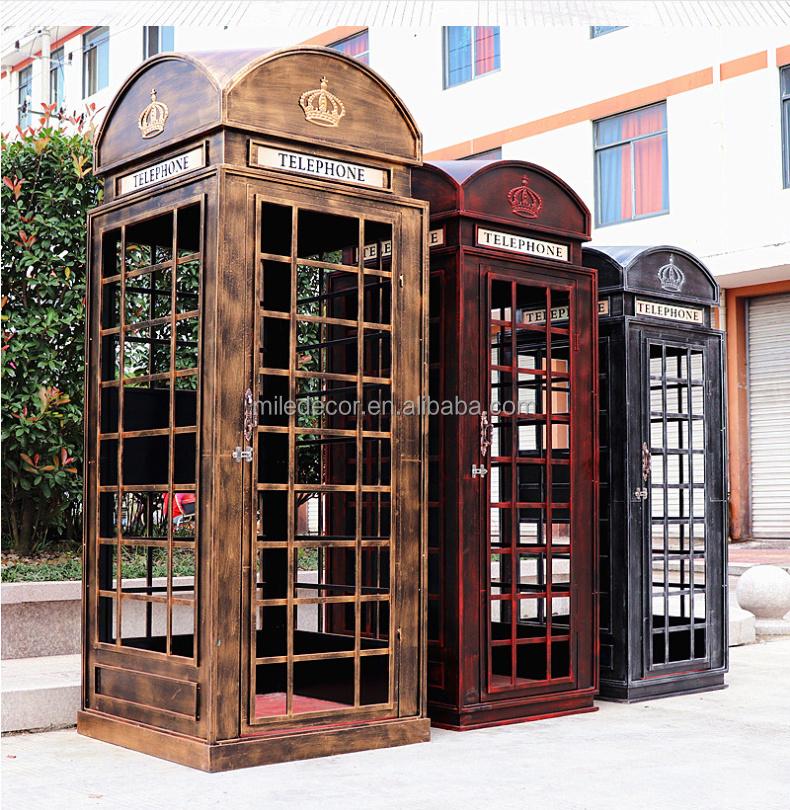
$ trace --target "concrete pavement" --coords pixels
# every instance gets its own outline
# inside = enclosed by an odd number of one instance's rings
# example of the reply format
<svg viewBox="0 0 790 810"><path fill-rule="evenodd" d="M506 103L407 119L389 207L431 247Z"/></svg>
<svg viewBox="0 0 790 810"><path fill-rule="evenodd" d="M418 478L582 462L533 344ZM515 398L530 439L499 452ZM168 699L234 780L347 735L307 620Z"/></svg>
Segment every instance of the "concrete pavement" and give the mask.
<svg viewBox="0 0 790 810"><path fill-rule="evenodd" d="M186 810L247 807L335 810L490 808L646 810L752 810L787 810L790 801L790 640L784 639L732 648L727 690L627 705L600 702L599 712L461 733L433 729L431 743L210 775L80 736L73 730L4 737L2 744L2 801L4 810L115 808Z"/></svg>

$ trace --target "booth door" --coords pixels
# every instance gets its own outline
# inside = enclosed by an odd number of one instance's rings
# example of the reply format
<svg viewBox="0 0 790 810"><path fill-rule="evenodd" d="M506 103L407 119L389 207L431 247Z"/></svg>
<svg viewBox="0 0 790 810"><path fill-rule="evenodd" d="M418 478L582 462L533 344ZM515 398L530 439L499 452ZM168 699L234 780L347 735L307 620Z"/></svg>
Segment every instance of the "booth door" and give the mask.
<svg viewBox="0 0 790 810"><path fill-rule="evenodd" d="M200 627L196 601L199 554L200 486L196 470L201 446L200 394L202 389L200 336L202 328L205 196L199 186L159 199L155 212L144 203L92 219L86 431L86 530L85 571L86 595L86 705L90 708L191 734L198 728L196 628Z"/></svg>
<svg viewBox="0 0 790 810"><path fill-rule="evenodd" d="M640 538L643 551L642 583L650 583L637 598L641 598L644 612L643 659L644 677L715 668L724 664L724 500L722 390L722 345L720 335L696 336L677 331L634 328L631 333L631 356L641 359L640 391L631 401L641 403L641 425L633 424L640 443L632 442L629 464L632 535Z"/></svg>
<svg viewBox="0 0 790 810"><path fill-rule="evenodd" d="M245 435L239 437L239 453L247 453L251 502L249 557L249 675L243 712L249 732L307 724L336 724L410 716L418 712L420 593L420 418L397 413L407 401L418 401L422 371L420 333L422 312L421 211L322 193L320 197L289 188L286 193L254 195L255 293L252 384Z"/></svg>
<svg viewBox="0 0 790 810"><path fill-rule="evenodd" d="M594 612L592 601L594 537L591 470L593 462L593 368L591 280L557 270L549 273L516 271L501 266L481 268L487 362L482 401L491 411L482 417L480 465L486 470L483 507L488 516L488 530L481 561L485 594L483 640L485 668L482 681L488 698L508 698L516 694L569 690L592 677Z"/></svg>

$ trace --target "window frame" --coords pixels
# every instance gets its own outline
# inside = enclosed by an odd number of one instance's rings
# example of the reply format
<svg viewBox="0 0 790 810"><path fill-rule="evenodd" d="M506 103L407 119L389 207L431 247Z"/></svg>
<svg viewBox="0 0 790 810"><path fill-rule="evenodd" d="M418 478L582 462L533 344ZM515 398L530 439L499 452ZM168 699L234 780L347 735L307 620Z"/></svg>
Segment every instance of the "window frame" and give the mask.
<svg viewBox="0 0 790 810"><path fill-rule="evenodd" d="M478 152L459 158L466 161L473 160L502 160L502 147L498 146L490 149Z"/></svg>
<svg viewBox="0 0 790 810"><path fill-rule="evenodd" d="M590 26L590 39L599 38L608 34L627 28L629 26Z"/></svg>
<svg viewBox="0 0 790 810"><path fill-rule="evenodd" d="M18 125L23 128L29 126L31 122L32 95L33 77L33 67L31 63L18 71L18 84L17 91L18 103L17 107L18 115ZM30 102L25 113L22 109L26 97L30 97Z"/></svg>
<svg viewBox="0 0 790 810"><path fill-rule="evenodd" d="M65 47L61 46L50 53L49 82L49 103L58 105L59 106L65 102Z"/></svg>
<svg viewBox="0 0 790 810"><path fill-rule="evenodd" d="M636 215L636 180L634 143L661 135L664 137L667 151L667 171L668 169L668 118L665 100L660 102L628 110L592 121L593 127L595 218L595 227L599 228L647 219L668 214L670 210L669 203L669 185L668 170L666 188L661 190L665 193L667 200L666 208L644 214ZM602 212L600 155L611 148L620 148L626 144L630 144L631 194L631 205L632 217L605 222L601 221ZM664 106L664 119L665 123L662 129L608 143L602 146L598 146L598 124L628 115L635 112L659 107Z"/></svg>
<svg viewBox="0 0 790 810"><path fill-rule="evenodd" d="M143 26L143 53L142 58L145 59L158 54L174 50L174 26ZM155 50L150 50L152 32L155 34L156 40Z"/></svg>
<svg viewBox="0 0 790 810"><path fill-rule="evenodd" d="M109 45L110 29L106 26L100 26L92 29L83 35L82 62L82 98L86 99L109 86ZM101 78L100 62L101 54L99 48L106 44L107 74L107 80L105 84L100 84Z"/></svg>
<svg viewBox="0 0 790 810"><path fill-rule="evenodd" d="M365 28L352 35L331 43L326 46L330 49L335 50L356 59L364 64L369 66L370 43L369 40L369 29ZM357 39L363 36L367 38L366 50L359 54L349 54L340 47Z"/></svg>
<svg viewBox="0 0 790 810"><path fill-rule="evenodd" d="M780 67L779 74L781 130L782 165L783 179L783 188L790 188L790 65Z"/></svg>
<svg viewBox="0 0 790 810"><path fill-rule="evenodd" d="M442 33L443 88L445 90L468 83L484 76L488 76L501 70L501 49L500 26L442 26ZM449 36L451 28L468 28L471 32L471 75L469 79L454 82L450 82ZM495 67L482 73L477 73L476 69L477 61L477 39L474 33L477 28L494 28L498 47L495 57Z"/></svg>

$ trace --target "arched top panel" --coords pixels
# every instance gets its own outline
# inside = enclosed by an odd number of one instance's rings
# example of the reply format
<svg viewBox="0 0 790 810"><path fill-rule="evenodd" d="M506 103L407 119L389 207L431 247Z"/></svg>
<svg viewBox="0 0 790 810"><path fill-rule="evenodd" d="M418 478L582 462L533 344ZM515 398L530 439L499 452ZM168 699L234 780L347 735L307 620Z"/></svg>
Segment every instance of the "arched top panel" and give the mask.
<svg viewBox="0 0 790 810"><path fill-rule="evenodd" d="M599 271L599 290L603 292L638 292L671 299L696 302L715 306L719 304L719 285L706 266L695 256L681 247L663 246L587 247L583 249L583 264Z"/></svg>
<svg viewBox="0 0 790 810"><path fill-rule="evenodd" d="M186 54L166 53L149 59L136 69L124 83L110 104L96 140L95 155L98 173L110 167L177 144L220 123L221 117L221 91L214 77L199 61ZM156 100L151 99L155 90Z"/></svg>
<svg viewBox="0 0 790 810"><path fill-rule="evenodd" d="M466 215L510 223L521 228L559 233L583 240L590 239L590 212L579 196L561 179L545 168L525 161L505 160L501 161L452 161L427 164L413 175L414 195L430 201L432 214L454 210Z"/></svg>
<svg viewBox="0 0 790 810"><path fill-rule="evenodd" d="M232 79L227 88L227 123L298 141L336 147L356 154L365 153L414 162L421 161L421 135L412 117L398 96L384 80L358 60L330 49L318 48L296 48L272 53L250 64Z"/></svg>
<svg viewBox="0 0 790 810"><path fill-rule="evenodd" d="M165 148L219 126L242 129L283 141L342 150L355 155L368 154L399 162L418 163L421 159L421 135L409 111L389 85L371 69L355 59L330 49L306 47L266 51L228 51L160 54L144 62L129 77L111 103L97 138L96 162L99 173Z"/></svg>

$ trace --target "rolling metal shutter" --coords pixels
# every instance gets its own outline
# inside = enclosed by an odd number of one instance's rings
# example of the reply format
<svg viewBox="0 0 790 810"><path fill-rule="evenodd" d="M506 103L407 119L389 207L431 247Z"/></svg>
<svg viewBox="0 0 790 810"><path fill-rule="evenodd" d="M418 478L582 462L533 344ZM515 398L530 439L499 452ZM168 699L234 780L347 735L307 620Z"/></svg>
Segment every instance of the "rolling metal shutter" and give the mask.
<svg viewBox="0 0 790 810"><path fill-rule="evenodd" d="M790 293L750 299L748 309L749 436L751 463L751 500L753 536L763 538L790 538Z"/></svg>

